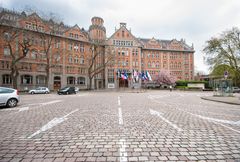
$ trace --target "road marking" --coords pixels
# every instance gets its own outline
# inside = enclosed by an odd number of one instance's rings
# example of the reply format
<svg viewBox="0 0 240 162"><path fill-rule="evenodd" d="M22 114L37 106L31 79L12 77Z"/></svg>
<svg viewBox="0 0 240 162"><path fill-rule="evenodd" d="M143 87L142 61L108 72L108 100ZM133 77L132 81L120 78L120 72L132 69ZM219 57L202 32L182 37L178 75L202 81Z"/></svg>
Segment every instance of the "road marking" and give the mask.
<svg viewBox="0 0 240 162"><path fill-rule="evenodd" d="M126 146L125 141L126 143L125 139L120 139L119 143L120 145L120 153L119 151L120 155L120 162L127 162L127 157Z"/></svg>
<svg viewBox="0 0 240 162"><path fill-rule="evenodd" d="M63 100L53 100L53 101L42 103L40 104L43 105L47 105L60 102Z"/></svg>
<svg viewBox="0 0 240 162"><path fill-rule="evenodd" d="M120 96L118 96L118 104L119 108L118 106L118 112L119 124L122 125L123 125L123 119L122 114L122 110L120 106L121 105Z"/></svg>
<svg viewBox="0 0 240 162"><path fill-rule="evenodd" d="M218 122L227 124L236 125L240 125L240 121L234 121L224 120L213 118L203 116L196 114L192 114L194 113L186 112L188 113L195 116L199 118L206 119L206 120Z"/></svg>
<svg viewBox="0 0 240 162"><path fill-rule="evenodd" d="M123 125L123 120L121 107L118 108L119 118L119 124L122 125Z"/></svg>
<svg viewBox="0 0 240 162"><path fill-rule="evenodd" d="M239 125L240 123L240 121L234 122L236 121L231 121L223 120L212 118L206 117L191 113L187 111L181 109L176 106L177 107L173 107L176 109L180 111L182 111L191 115L196 116L198 117L209 121L222 126L231 130L235 132L240 133L240 131L237 130L227 126L221 123L218 122L225 122L223 123L229 122L226 124L233 123L237 125ZM150 98L152 101L157 103L167 105L166 103L157 101L153 98ZM174 105L169 105L168 103L168 106L172 106Z"/></svg>
<svg viewBox="0 0 240 162"><path fill-rule="evenodd" d="M120 96L118 96L118 106L122 105L121 104L120 100Z"/></svg>
<svg viewBox="0 0 240 162"><path fill-rule="evenodd" d="M19 112L29 110L29 107L21 107L19 110Z"/></svg>
<svg viewBox="0 0 240 162"><path fill-rule="evenodd" d="M217 122L213 122L227 128L235 132L240 133L240 131L234 129L223 124Z"/></svg>
<svg viewBox="0 0 240 162"><path fill-rule="evenodd" d="M27 137L28 139L32 138L37 135L40 134L40 133L52 128L53 127L59 124L68 119L67 117L73 113L79 110L77 109L73 111L64 116L59 118L55 118L50 121L45 125L40 128L42 129L40 129L31 135Z"/></svg>
<svg viewBox="0 0 240 162"><path fill-rule="evenodd" d="M170 125L178 131L183 131L183 129L179 128L179 127L168 120L162 116L162 113L156 111L151 109L148 110L150 110L150 114L153 115L155 115L159 117L164 121Z"/></svg>

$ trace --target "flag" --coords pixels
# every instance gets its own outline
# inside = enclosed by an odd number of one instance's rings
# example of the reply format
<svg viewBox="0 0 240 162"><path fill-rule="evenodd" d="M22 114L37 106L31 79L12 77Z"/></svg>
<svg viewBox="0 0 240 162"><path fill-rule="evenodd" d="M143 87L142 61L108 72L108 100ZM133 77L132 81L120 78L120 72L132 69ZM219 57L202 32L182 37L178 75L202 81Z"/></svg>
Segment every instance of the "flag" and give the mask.
<svg viewBox="0 0 240 162"><path fill-rule="evenodd" d="M125 70L124 73L125 79L128 79L128 76Z"/></svg>
<svg viewBox="0 0 240 162"><path fill-rule="evenodd" d="M121 77L123 81L124 80L126 79L124 73L121 73Z"/></svg>
<svg viewBox="0 0 240 162"><path fill-rule="evenodd" d="M136 75L135 79L136 77L136 81L137 83L139 79L139 75L138 72L135 71L135 77Z"/></svg>
<svg viewBox="0 0 240 162"><path fill-rule="evenodd" d="M138 74L136 70L134 70L133 74L135 82L138 82Z"/></svg>
<svg viewBox="0 0 240 162"><path fill-rule="evenodd" d="M143 70L141 77L142 80L147 80L146 74L145 74Z"/></svg>
<svg viewBox="0 0 240 162"><path fill-rule="evenodd" d="M149 72L147 70L146 75L148 79L148 80L152 81L152 79Z"/></svg>
<svg viewBox="0 0 240 162"><path fill-rule="evenodd" d="M117 78L121 78L121 73L119 68L117 71Z"/></svg>
<svg viewBox="0 0 240 162"><path fill-rule="evenodd" d="M123 72L122 70L121 77L123 80L129 79L128 78L128 74L127 76L125 69Z"/></svg>

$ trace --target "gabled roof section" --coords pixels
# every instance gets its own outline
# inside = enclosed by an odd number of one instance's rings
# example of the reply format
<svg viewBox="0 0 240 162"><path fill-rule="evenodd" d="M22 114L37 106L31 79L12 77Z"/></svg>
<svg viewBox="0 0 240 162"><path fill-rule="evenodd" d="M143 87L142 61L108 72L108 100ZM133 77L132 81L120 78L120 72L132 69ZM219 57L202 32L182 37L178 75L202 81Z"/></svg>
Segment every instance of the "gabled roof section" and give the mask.
<svg viewBox="0 0 240 162"><path fill-rule="evenodd" d="M175 40L177 39L167 40L163 40L152 38L153 39L140 38L138 39L142 42L143 46L144 49L148 49L163 50L168 50L185 51L194 51L193 47L191 47L185 43L185 42L182 38L181 41Z"/></svg>
<svg viewBox="0 0 240 162"><path fill-rule="evenodd" d="M108 45L112 45L113 44L113 40L128 41L133 41L133 46L142 46L141 42L132 34L130 30L127 29L126 24L127 23L120 23L120 28L115 31L112 35L112 36L107 39L107 41L106 41Z"/></svg>
<svg viewBox="0 0 240 162"><path fill-rule="evenodd" d="M31 14L27 16L27 18L34 19L40 21L42 21L42 19L38 14L34 12L34 13Z"/></svg>
<svg viewBox="0 0 240 162"><path fill-rule="evenodd" d="M162 48L161 43L158 41L160 40L158 40L153 37L152 39L146 39L144 40L144 44L143 44L145 48L153 48L154 50L154 48L158 49Z"/></svg>
<svg viewBox="0 0 240 162"><path fill-rule="evenodd" d="M85 41L89 41L88 34L82 27L82 29L76 24L72 27L65 28L67 29L64 31L65 36L66 36L73 39ZM76 38L75 35L78 35Z"/></svg>

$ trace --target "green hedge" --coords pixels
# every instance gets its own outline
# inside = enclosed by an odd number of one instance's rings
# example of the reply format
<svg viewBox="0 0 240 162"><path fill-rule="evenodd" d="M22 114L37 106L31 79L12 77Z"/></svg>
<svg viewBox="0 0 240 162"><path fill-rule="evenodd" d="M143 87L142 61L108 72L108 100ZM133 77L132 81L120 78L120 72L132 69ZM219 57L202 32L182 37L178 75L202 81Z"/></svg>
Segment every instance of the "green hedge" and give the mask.
<svg viewBox="0 0 240 162"><path fill-rule="evenodd" d="M183 86L187 87L188 83L194 83L192 84L197 83L195 84L200 83L204 83L205 87L209 87L209 83L206 81L190 81L178 80L180 81L176 81L176 86Z"/></svg>
<svg viewBox="0 0 240 162"><path fill-rule="evenodd" d="M188 89L188 87L186 86L177 86L174 88L181 89Z"/></svg>

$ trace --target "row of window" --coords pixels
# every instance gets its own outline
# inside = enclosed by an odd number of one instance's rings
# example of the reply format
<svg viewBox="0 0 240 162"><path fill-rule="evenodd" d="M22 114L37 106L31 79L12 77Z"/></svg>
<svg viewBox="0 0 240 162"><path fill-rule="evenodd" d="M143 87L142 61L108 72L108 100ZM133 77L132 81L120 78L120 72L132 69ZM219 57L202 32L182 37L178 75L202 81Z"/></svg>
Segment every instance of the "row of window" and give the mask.
<svg viewBox="0 0 240 162"><path fill-rule="evenodd" d="M82 35L71 33L69 33L69 37L72 38L79 39L80 37L84 37Z"/></svg>
<svg viewBox="0 0 240 162"><path fill-rule="evenodd" d="M73 50L77 52L84 52L85 51L84 46L84 44L82 43L74 43L70 42L68 45L68 50L72 51Z"/></svg>
<svg viewBox="0 0 240 162"><path fill-rule="evenodd" d="M22 75L20 76L21 80L21 84L33 84L33 76L29 75ZM46 76L41 75L37 75L39 76L36 76L36 82L35 84L39 85L46 84ZM12 84L12 79L10 75L9 74L5 74L3 75L2 76L2 84Z"/></svg>
<svg viewBox="0 0 240 162"><path fill-rule="evenodd" d="M117 40L113 40L113 45L120 46L133 46L133 41Z"/></svg>
<svg viewBox="0 0 240 162"><path fill-rule="evenodd" d="M84 62L84 56L82 56L84 55L80 56L80 58L77 56L74 57L74 59L71 55L68 57L68 61L71 65L72 63L79 64L77 63L84 64L85 60Z"/></svg>
<svg viewBox="0 0 240 162"><path fill-rule="evenodd" d="M154 61L152 62L149 61L148 63L148 67L151 68L159 68L160 66L160 64L157 60L156 64Z"/></svg>
<svg viewBox="0 0 240 162"><path fill-rule="evenodd" d="M25 24L25 28L28 29L37 31L44 32L44 26L35 24L36 23L26 22Z"/></svg>
<svg viewBox="0 0 240 162"><path fill-rule="evenodd" d="M67 77L67 84L72 85L78 84L79 85L85 85L85 78L83 77L79 77L77 78L70 76L71 77Z"/></svg>
<svg viewBox="0 0 240 162"><path fill-rule="evenodd" d="M128 50L124 51L126 50L122 50L120 51L119 49L118 54L118 56L128 56L129 55ZM138 49L132 49L132 56L137 56L138 54Z"/></svg>
<svg viewBox="0 0 240 162"><path fill-rule="evenodd" d="M85 85L85 78L83 77L79 77L77 78L73 77L69 76L71 77L67 77L67 84L72 84ZM33 83L33 76L29 75L22 75L20 76L21 80L21 84L26 85L32 85ZM42 75L38 75L37 77L36 75L36 80L35 84L38 85L45 85L46 83L46 76ZM3 75L2 76L2 84L6 85L8 84L12 84L12 79L10 75L9 74L5 74Z"/></svg>
<svg viewBox="0 0 240 162"><path fill-rule="evenodd" d="M3 59L0 63L0 69L10 69L10 62L8 61L3 61Z"/></svg>
<svg viewBox="0 0 240 162"><path fill-rule="evenodd" d="M181 62L175 63L177 62L173 63L170 63L170 68L173 69L180 69L182 66Z"/></svg>

